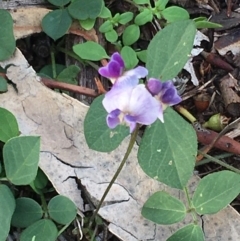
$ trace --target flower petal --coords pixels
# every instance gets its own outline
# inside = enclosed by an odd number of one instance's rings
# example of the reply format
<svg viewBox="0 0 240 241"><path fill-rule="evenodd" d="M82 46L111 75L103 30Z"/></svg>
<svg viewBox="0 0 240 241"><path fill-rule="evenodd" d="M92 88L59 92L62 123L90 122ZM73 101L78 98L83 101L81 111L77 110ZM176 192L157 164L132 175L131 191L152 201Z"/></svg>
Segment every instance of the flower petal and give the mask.
<svg viewBox="0 0 240 241"><path fill-rule="evenodd" d="M159 113L159 103L149 92L145 87L143 84L142 84L135 87L132 92L128 107L127 108L127 112L131 115L136 117L136 122L141 124L148 125L152 124L157 118Z"/></svg>
<svg viewBox="0 0 240 241"><path fill-rule="evenodd" d="M119 87L119 88L115 86L110 91L105 94L105 98L103 99L102 103L107 112L109 113L114 110L117 109L121 110L122 112L128 106L129 100L131 96L131 93L133 89L132 87L123 86Z"/></svg>
<svg viewBox="0 0 240 241"><path fill-rule="evenodd" d="M125 72L124 75L127 76L136 76L139 80L139 78L143 78L147 76L148 75L148 71L145 67L139 66L131 70Z"/></svg>
<svg viewBox="0 0 240 241"><path fill-rule="evenodd" d="M120 125L120 121L119 117L118 117L121 112L119 109L117 109L113 111L108 114L106 119L108 127L111 129L114 129L119 123Z"/></svg>
<svg viewBox="0 0 240 241"><path fill-rule="evenodd" d="M123 60L121 56L118 52L116 52L111 56L111 60L113 60L117 62L122 69L126 68L125 67L124 61Z"/></svg>
<svg viewBox="0 0 240 241"><path fill-rule="evenodd" d="M163 82L163 86L161 99L163 103L168 105L171 106L179 103L180 101L181 103L181 98L178 94L176 89L172 82L173 81L169 81L164 83Z"/></svg>
<svg viewBox="0 0 240 241"><path fill-rule="evenodd" d="M147 88L150 92L153 95L157 95L161 90L163 85L161 81L157 79L151 78L150 78L147 83Z"/></svg>
<svg viewBox="0 0 240 241"><path fill-rule="evenodd" d="M125 121L128 125L130 129L130 133L132 133L136 127L136 123L137 125L136 121L136 117L134 116L128 115L127 114L124 118Z"/></svg>
<svg viewBox="0 0 240 241"><path fill-rule="evenodd" d="M120 66L116 61L111 61L104 67L99 68L99 71L98 69L99 74L103 76L103 77L110 78L117 78L121 76L123 70Z"/></svg>

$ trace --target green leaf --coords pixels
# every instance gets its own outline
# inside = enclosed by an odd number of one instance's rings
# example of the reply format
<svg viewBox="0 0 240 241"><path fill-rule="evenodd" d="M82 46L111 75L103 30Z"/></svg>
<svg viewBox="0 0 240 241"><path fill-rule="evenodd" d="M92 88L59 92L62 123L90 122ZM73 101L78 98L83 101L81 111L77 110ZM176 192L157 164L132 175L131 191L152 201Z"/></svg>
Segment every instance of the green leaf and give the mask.
<svg viewBox="0 0 240 241"><path fill-rule="evenodd" d="M147 59L147 50L141 50L143 51L136 52L138 58L144 63L146 63Z"/></svg>
<svg viewBox="0 0 240 241"><path fill-rule="evenodd" d="M46 219L42 219L38 221L31 225L23 231L20 237L20 241L34 241L56 241L58 235L58 231L56 225L50 220Z"/></svg>
<svg viewBox="0 0 240 241"><path fill-rule="evenodd" d="M15 185L24 185L28 184L32 182L36 176L38 168L39 157L40 149L40 137L28 136L22 136L18 137L15 137L11 139L4 145L3 150L3 156L6 173L7 178Z"/></svg>
<svg viewBox="0 0 240 241"><path fill-rule="evenodd" d="M140 26L152 21L153 17L152 11L150 9L144 8L144 10L135 17L134 22L135 24Z"/></svg>
<svg viewBox="0 0 240 241"><path fill-rule="evenodd" d="M222 26L222 25L212 22L206 21L208 20L205 20L201 21L196 21L195 24L196 28L200 29L201 28L221 28Z"/></svg>
<svg viewBox="0 0 240 241"><path fill-rule="evenodd" d="M201 215L204 214L212 214L216 213L228 205L240 192L240 175L230 171L223 171L211 174L204 177L198 184L193 196L193 204L195 208L197 213Z"/></svg>
<svg viewBox="0 0 240 241"><path fill-rule="evenodd" d="M15 37L14 39L13 30L13 22L12 18L10 14L7 10L0 9L0 24L1 22L0 29L0 61L6 60L12 56L15 50L16 46Z"/></svg>
<svg viewBox="0 0 240 241"><path fill-rule="evenodd" d="M128 69L133 69L138 63L138 59L136 53L132 48L128 46L124 46L121 50L121 55L123 59L125 64L125 68Z"/></svg>
<svg viewBox="0 0 240 241"><path fill-rule="evenodd" d="M137 4L150 4L150 0L132 0Z"/></svg>
<svg viewBox="0 0 240 241"><path fill-rule="evenodd" d="M176 21L189 19L190 17L188 12L184 9L180 7L174 6L170 6L172 7L169 7L163 10L161 13L164 18L165 19L166 19L168 23L176 22Z"/></svg>
<svg viewBox="0 0 240 241"><path fill-rule="evenodd" d="M183 189L192 175L195 164L195 158L197 151L197 141L196 134L192 126L185 121L182 117L169 107L164 113L164 124L158 120L150 126L148 126L141 141L138 153L138 160L141 167L145 173L149 176L174 188Z"/></svg>
<svg viewBox="0 0 240 241"><path fill-rule="evenodd" d="M98 17L101 18L105 19L106 18L111 18L112 16L111 11L105 6L104 6L101 11L101 12Z"/></svg>
<svg viewBox="0 0 240 241"><path fill-rule="evenodd" d="M158 224L162 224L164 225L176 223L182 220L183 220L186 215L186 209L183 203L179 200L174 197L163 191L161 191L154 193L145 203L142 210L142 216Z"/></svg>
<svg viewBox="0 0 240 241"><path fill-rule="evenodd" d="M112 43L116 42L118 38L118 35L116 31L112 29L112 30L109 31L105 33L105 36L106 40Z"/></svg>
<svg viewBox="0 0 240 241"><path fill-rule="evenodd" d="M0 93L2 93L7 92L8 88L7 82L6 79L1 76L0 77Z"/></svg>
<svg viewBox="0 0 240 241"><path fill-rule="evenodd" d="M131 45L137 41L139 39L140 35L140 29L138 25L132 24L133 25L129 25L124 31L122 36L123 44L126 45Z"/></svg>
<svg viewBox="0 0 240 241"><path fill-rule="evenodd" d="M29 226L42 218L43 212L41 206L34 200L30 198L22 197L17 199L16 200L16 208L13 214L11 222L12 226L22 228L28 227Z"/></svg>
<svg viewBox="0 0 240 241"><path fill-rule="evenodd" d="M15 137L19 135L19 130L17 121L15 117L11 112L6 109L0 107L0 118L1 122L0 129L0 141L5 142L6 142L13 137Z"/></svg>
<svg viewBox="0 0 240 241"><path fill-rule="evenodd" d="M70 0L48 0L48 2L49 2L53 5L60 7L62 7L70 2Z"/></svg>
<svg viewBox="0 0 240 241"><path fill-rule="evenodd" d="M157 78L165 81L171 79L176 76L181 70L184 66L188 59L192 49L195 36L196 30L194 23L190 20L184 20L182 21L175 22L167 26L162 30L154 36L149 45L147 51L147 60L146 67L149 72L149 77Z"/></svg>
<svg viewBox="0 0 240 241"><path fill-rule="evenodd" d="M69 28L70 28L72 21L72 19L69 14L67 10L68 9L60 9L47 13L42 20L42 27L44 32L54 40L56 40L65 35Z"/></svg>
<svg viewBox="0 0 240 241"><path fill-rule="evenodd" d="M58 195L53 198L50 201L48 205L48 211L51 218L58 223L65 225L73 221L76 216L77 212L77 208L75 204L68 198L64 196L60 195Z"/></svg>
<svg viewBox="0 0 240 241"><path fill-rule="evenodd" d="M99 44L92 41L87 41L87 42L79 44L73 46L73 50L80 58L89 60L96 61L100 60L104 58L109 58L109 57L106 52L104 48Z"/></svg>
<svg viewBox="0 0 240 241"><path fill-rule="evenodd" d="M88 19L84 20L79 20L79 22L83 29L84 28L86 30L90 30L94 27L95 21L97 19Z"/></svg>
<svg viewBox="0 0 240 241"><path fill-rule="evenodd" d="M205 240L203 232L201 228L197 225L193 224L190 224L180 229L176 232L170 237L166 240L169 241L181 241L179 240L186 241L203 241Z"/></svg>
<svg viewBox="0 0 240 241"><path fill-rule="evenodd" d="M47 177L44 173L40 168L38 168L37 175L33 182L30 183L30 185L35 192L39 194L43 193L42 192L42 188L43 190L46 186L48 182L48 178Z"/></svg>
<svg viewBox="0 0 240 241"><path fill-rule="evenodd" d="M115 150L120 144L125 137L129 135L129 128L123 125L118 125L115 129L110 129L107 125L106 121L107 113L102 104L102 99L103 101L104 96L99 96L94 100L89 109L84 121L84 134L88 145L91 149L102 152L109 152Z"/></svg>
<svg viewBox="0 0 240 241"><path fill-rule="evenodd" d="M68 83L71 84L77 84L76 78L80 70L81 69L77 66L75 65L71 65L69 66L63 70L62 70L61 74L60 72L56 78L58 80L62 82Z"/></svg>
<svg viewBox="0 0 240 241"><path fill-rule="evenodd" d="M169 0L157 0L159 1L155 1L155 7L159 10L161 11L164 10Z"/></svg>
<svg viewBox="0 0 240 241"><path fill-rule="evenodd" d="M129 22L133 19L133 13L131 12L126 12L122 14L121 14L118 22L123 25L128 23Z"/></svg>
<svg viewBox="0 0 240 241"><path fill-rule="evenodd" d="M53 72L52 65L47 65L43 67L39 72L40 74L44 74L44 75L49 77L52 78L53 78ZM57 76L58 75L67 67L65 65L55 64L56 72Z"/></svg>
<svg viewBox="0 0 240 241"><path fill-rule="evenodd" d="M109 31L113 30L113 26L110 20L105 21L99 28L99 31L103 33L105 33Z"/></svg>
<svg viewBox="0 0 240 241"><path fill-rule="evenodd" d="M92 19L96 19L101 12L104 5L104 4L103 0L75 0L75 1L71 3L68 7L68 10L71 16L75 19L81 20Z"/></svg>
<svg viewBox="0 0 240 241"><path fill-rule="evenodd" d="M14 212L15 206L15 200L13 195L11 191L6 185L2 184L0 184L0 224L1 222L0 229L0 240L6 240L10 230L10 224L13 212Z"/></svg>

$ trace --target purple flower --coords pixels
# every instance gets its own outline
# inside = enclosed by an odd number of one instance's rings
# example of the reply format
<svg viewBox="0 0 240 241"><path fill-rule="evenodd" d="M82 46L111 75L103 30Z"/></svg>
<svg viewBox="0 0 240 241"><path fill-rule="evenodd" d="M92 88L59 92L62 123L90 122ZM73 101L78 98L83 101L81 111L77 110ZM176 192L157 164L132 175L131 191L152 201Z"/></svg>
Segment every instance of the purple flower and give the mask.
<svg viewBox="0 0 240 241"><path fill-rule="evenodd" d="M112 55L110 60L108 64L106 66L99 68L98 73L103 76L110 79L113 84L123 81L123 80L130 81L136 85L139 83L139 79L147 76L148 72L146 68L139 66L133 69L128 71L124 71L125 67L124 61L123 60L120 54L116 52Z"/></svg>
<svg viewBox="0 0 240 241"><path fill-rule="evenodd" d="M133 86L124 84L117 87L112 88L105 96L102 103L104 107L108 113L106 120L107 120L107 124L111 129L115 128L119 124L125 124L130 127L130 134L135 128L137 123L145 125L149 125L153 123L158 118L159 104L157 100L153 97L143 84Z"/></svg>
<svg viewBox="0 0 240 241"><path fill-rule="evenodd" d="M161 82L160 80L152 78L150 78L147 83L147 88L152 95L158 100L159 104L159 113L158 118L163 122L164 122L163 118L163 114L164 108L165 110L167 106L172 106L181 102L181 98L178 94L176 89L172 82L173 81Z"/></svg>

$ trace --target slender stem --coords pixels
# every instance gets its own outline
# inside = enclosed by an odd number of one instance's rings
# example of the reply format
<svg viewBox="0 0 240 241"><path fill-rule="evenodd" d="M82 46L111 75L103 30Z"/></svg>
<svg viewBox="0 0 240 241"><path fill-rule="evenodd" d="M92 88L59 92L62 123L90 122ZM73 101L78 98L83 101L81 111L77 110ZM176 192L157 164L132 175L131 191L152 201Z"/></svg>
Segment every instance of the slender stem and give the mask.
<svg viewBox="0 0 240 241"><path fill-rule="evenodd" d="M195 167L203 165L208 163L212 161L211 160L207 158L205 158L200 161L202 162L197 162L195 165ZM218 155L213 158L220 159L224 158L229 157L234 155L231 153L225 153Z"/></svg>
<svg viewBox="0 0 240 241"><path fill-rule="evenodd" d="M45 218L48 217L48 212L47 203L43 194L41 193L40 192L40 197L42 205L42 206L44 213Z"/></svg>
<svg viewBox="0 0 240 241"><path fill-rule="evenodd" d="M58 236L60 236L60 234L64 232L66 229L71 223L71 222L67 224L62 227L58 232Z"/></svg>
<svg viewBox="0 0 240 241"><path fill-rule="evenodd" d="M211 156L202 152L198 151L198 152L206 158L207 158L211 161L220 165L236 173L240 174L240 170L231 166L231 165L226 164L226 163Z"/></svg>
<svg viewBox="0 0 240 241"><path fill-rule="evenodd" d="M128 159L129 154L130 154L136 140L138 132L140 126L138 125L137 125L134 131L131 135L131 139L130 139L128 147L126 152L118 168L110 182L105 191L97 207L97 208L90 219L89 225L89 229L91 227L94 220L105 199L112 186L120 173L125 164L127 159Z"/></svg>
<svg viewBox="0 0 240 241"><path fill-rule="evenodd" d="M188 204L191 211L191 214L194 221L196 224L197 220L196 214L197 213L193 212L192 207L193 207L192 202L190 198L189 193L187 187L184 188L184 189L186 197L187 197Z"/></svg>
<svg viewBox="0 0 240 241"><path fill-rule="evenodd" d="M56 79L57 75L56 70L56 66L55 57L53 49L51 49L51 55L52 69L53 79Z"/></svg>
<svg viewBox="0 0 240 241"><path fill-rule="evenodd" d="M183 107L179 105L178 105L174 107L177 111L190 121L192 123L196 122L196 118L186 109Z"/></svg>

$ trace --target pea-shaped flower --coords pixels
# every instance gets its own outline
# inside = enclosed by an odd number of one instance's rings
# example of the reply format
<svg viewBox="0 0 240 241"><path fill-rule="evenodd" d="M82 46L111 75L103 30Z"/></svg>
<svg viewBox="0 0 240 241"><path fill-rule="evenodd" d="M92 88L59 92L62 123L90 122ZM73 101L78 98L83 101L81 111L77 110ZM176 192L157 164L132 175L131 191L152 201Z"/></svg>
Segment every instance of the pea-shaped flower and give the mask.
<svg viewBox="0 0 240 241"><path fill-rule="evenodd" d="M139 66L131 70L125 71L125 65L123 60L120 54L116 52L112 55L110 60L109 63L105 66L98 69L99 74L106 78L110 79L113 84L120 82L124 80L129 81L133 84L138 84L140 78L143 78L147 76L148 72L146 68Z"/></svg>
<svg viewBox="0 0 240 241"><path fill-rule="evenodd" d="M155 98L158 101L159 105L159 111L158 118L163 122L164 122L163 117L163 112L167 107L168 106L172 106L181 102L181 98L178 94L176 89L172 81L162 82L160 80L152 78L150 78L147 83L147 88L149 91Z"/></svg>
<svg viewBox="0 0 240 241"><path fill-rule="evenodd" d="M158 117L159 105L158 101L153 97L143 84L137 85L127 85L124 80L124 83L114 87L110 91L106 93L105 97L102 102L104 107L108 113L106 120L110 129L115 128L119 124L124 124L130 127L130 134L135 128L137 123L145 125L149 125L156 121L157 117Z"/></svg>

